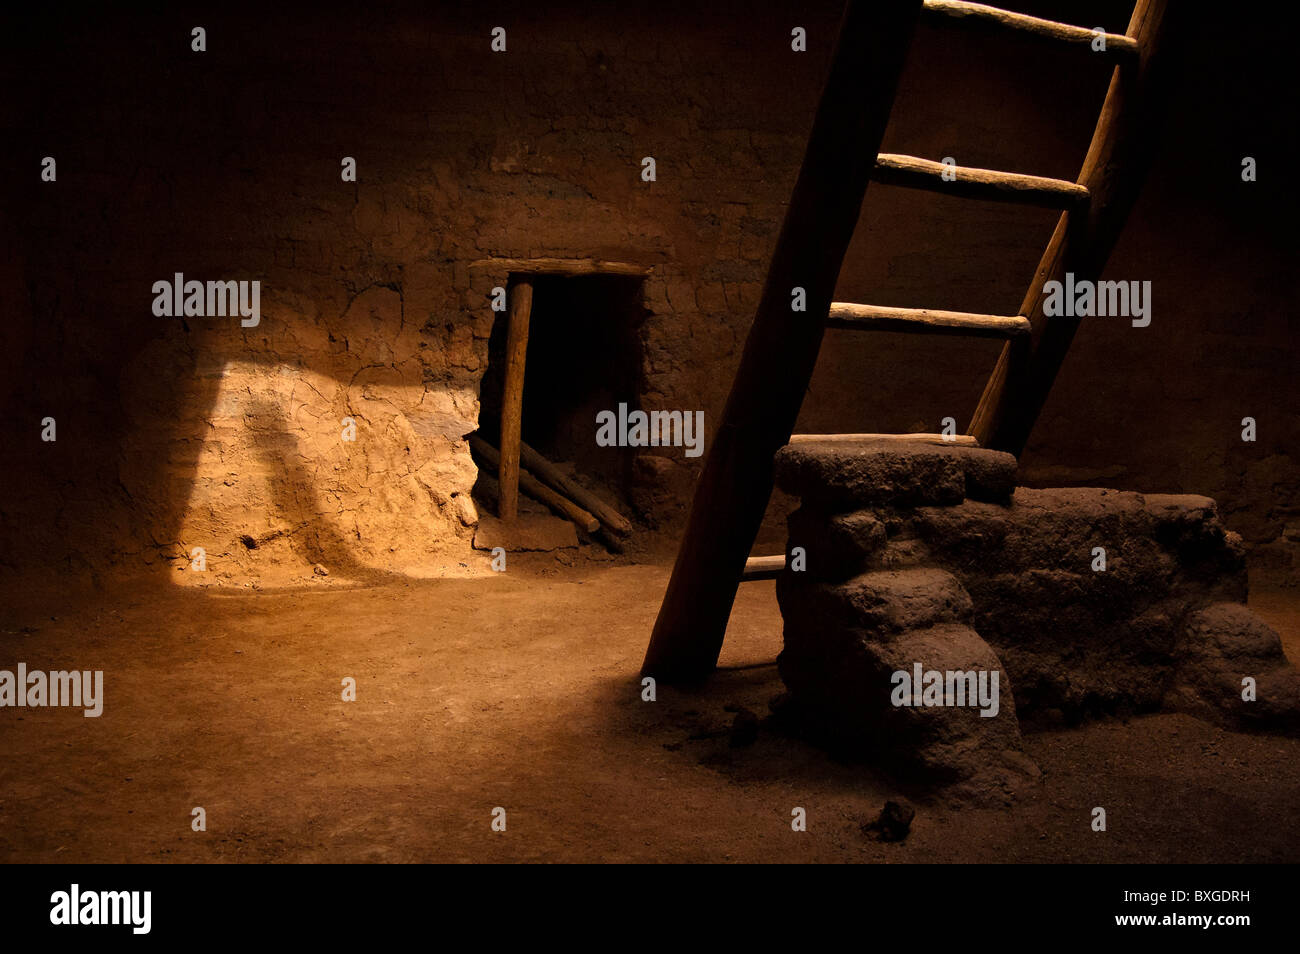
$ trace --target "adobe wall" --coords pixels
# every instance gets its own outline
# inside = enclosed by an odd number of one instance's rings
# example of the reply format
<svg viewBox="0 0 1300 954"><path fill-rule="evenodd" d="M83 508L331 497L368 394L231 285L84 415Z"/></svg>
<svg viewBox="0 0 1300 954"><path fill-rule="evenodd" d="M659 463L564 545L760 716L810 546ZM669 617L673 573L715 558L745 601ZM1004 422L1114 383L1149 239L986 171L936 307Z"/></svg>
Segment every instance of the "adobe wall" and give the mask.
<svg viewBox="0 0 1300 954"><path fill-rule="evenodd" d="M797 15L811 38L806 55L789 51L790 14L749 3L607 8L595 16L512 4L274 12L258 6L80 14L27 13L4 38L5 128L15 146L3 159L4 318L0 326L7 487L0 501L0 567L145 570L183 578L190 548L202 544L235 579L308 574L317 560L355 573L448 574L465 562L475 514L466 499L476 473L463 436L475 428L492 316L471 263L497 257L598 257L648 264L638 392L644 408L703 410L711 428L726 397L802 151L839 7L822 3ZM1215 494L1227 523L1278 568L1293 560L1297 500L1293 418L1281 413L1294 393L1287 265L1268 228L1282 176L1243 188L1235 171L1245 150L1272 156L1280 120L1251 90L1270 87L1250 52L1266 37L1228 38L1191 74L1158 168L1112 263L1116 276L1153 279L1157 311L1149 329L1088 322L1024 460L1024 480ZM1038 51L922 30L884 148L1072 178L1085 148L1106 79L1060 67ZM873 186L837 292L841 299L1004 313L1015 308L1052 226L1052 215ZM997 349L988 344L831 332L799 424L802 431L935 430L946 415L965 425ZM262 323L155 318L150 286L179 272L195 278L261 280ZM645 525L677 531L700 462L662 449L639 462L634 505ZM1126 4L1041 3L1032 11L1122 29ZM788 499L776 500L764 538L779 545ZM508 52L491 54L489 29L508 26ZM1242 445L1239 420L1259 418L1259 442ZM58 157L57 183L38 181L43 156ZM209 51L192 53L188 31L203 23ZM341 157L357 158L358 182L340 181ZM58 420L58 442L39 441L44 417ZM657 181L639 178L645 155L657 158ZM343 417L357 421L358 441L342 442Z"/></svg>

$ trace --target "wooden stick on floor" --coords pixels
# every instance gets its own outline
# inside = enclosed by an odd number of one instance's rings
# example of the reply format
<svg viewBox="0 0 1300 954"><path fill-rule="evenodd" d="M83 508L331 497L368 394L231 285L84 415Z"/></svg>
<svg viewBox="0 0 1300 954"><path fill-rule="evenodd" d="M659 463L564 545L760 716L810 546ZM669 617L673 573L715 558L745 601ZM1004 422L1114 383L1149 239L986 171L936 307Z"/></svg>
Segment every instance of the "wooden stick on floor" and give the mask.
<svg viewBox="0 0 1300 954"><path fill-rule="evenodd" d="M537 451L521 440L520 447L522 465L526 467L545 483L574 501L598 518L605 527L623 536L631 534L632 524L617 511L594 494L577 484Z"/></svg>
<svg viewBox="0 0 1300 954"><path fill-rule="evenodd" d="M543 484L526 471L517 471L518 487L530 496L548 506L559 515L573 522L586 532L593 533L600 528L600 522L593 515L562 495ZM468 439L474 453L480 457L489 468L496 467L499 472L502 459L500 453L477 434L471 434Z"/></svg>
<svg viewBox="0 0 1300 954"><path fill-rule="evenodd" d="M505 357L506 361L500 425L499 516L504 522L517 518L520 465L520 448L523 393L533 287L530 279L518 279L511 283L509 294L509 321Z"/></svg>

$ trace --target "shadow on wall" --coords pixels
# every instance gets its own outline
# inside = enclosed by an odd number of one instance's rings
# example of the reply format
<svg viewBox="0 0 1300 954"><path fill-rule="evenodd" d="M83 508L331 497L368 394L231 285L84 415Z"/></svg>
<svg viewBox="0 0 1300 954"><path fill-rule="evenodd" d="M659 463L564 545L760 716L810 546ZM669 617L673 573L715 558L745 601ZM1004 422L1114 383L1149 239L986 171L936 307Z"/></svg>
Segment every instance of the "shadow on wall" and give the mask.
<svg viewBox="0 0 1300 954"><path fill-rule="evenodd" d="M224 585L372 579L388 574L421 577L471 574L468 540L477 519L469 493L476 475L464 438L477 421L476 354L485 354L486 342L468 333L453 354L441 328L415 327L405 320L402 290L375 285L350 298L338 319L324 319L321 306L301 300L273 299L258 327L245 330L220 317L177 320L136 355L123 375L125 434L119 457L119 486L131 489L131 507L147 540L135 557L149 563L149 541L156 549L153 564L179 583ZM203 548L205 561L194 563L195 547Z"/></svg>
<svg viewBox="0 0 1300 954"><path fill-rule="evenodd" d="M267 498L256 497L275 527L258 537L244 532L239 539L246 551L276 549L287 549L285 562L292 563L295 555L332 573L341 572L351 579L381 578L387 574L359 561L354 554L354 547L361 535L354 522L351 542L346 537L342 526L350 514L343 508L332 515L325 510L327 491L320 481L319 467L307 464L312 459L280 403L262 396L248 401L245 409L254 467L269 491ZM195 513L195 499L200 489L197 478L187 517ZM182 527L182 540L193 532L188 524ZM254 561L249 559L249 571L254 570Z"/></svg>

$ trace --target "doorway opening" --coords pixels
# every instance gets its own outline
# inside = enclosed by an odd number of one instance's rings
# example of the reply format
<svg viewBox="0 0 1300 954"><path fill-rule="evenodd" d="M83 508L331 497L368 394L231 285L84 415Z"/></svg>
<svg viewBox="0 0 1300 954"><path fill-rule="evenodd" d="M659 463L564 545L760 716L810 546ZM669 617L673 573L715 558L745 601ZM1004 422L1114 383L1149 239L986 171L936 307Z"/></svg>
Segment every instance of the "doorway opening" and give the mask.
<svg viewBox="0 0 1300 954"><path fill-rule="evenodd" d="M526 279L532 287L520 425L521 441L569 477L626 515L635 447L599 447L596 442L598 411L615 411L624 403L629 412L639 406L642 370L640 327L647 315L643 302L643 276L607 274L575 275L516 274L511 279ZM489 360L480 388L480 437L499 448L503 394L506 382L507 344L511 320L509 310L498 314L489 342Z"/></svg>

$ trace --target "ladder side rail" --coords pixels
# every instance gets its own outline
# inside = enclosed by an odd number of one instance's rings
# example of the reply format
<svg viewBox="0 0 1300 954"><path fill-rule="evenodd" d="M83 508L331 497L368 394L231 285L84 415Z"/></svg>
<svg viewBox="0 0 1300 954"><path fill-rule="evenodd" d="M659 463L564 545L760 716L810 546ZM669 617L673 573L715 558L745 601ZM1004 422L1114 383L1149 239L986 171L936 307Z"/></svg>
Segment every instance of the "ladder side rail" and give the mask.
<svg viewBox="0 0 1300 954"><path fill-rule="evenodd" d="M1177 27L1175 17L1187 17L1186 3L1176 14L1170 0L1137 0L1127 33L1139 46L1139 61L1131 67L1116 67L1077 183L1090 190L1088 207L1062 214L1019 311L1031 320L1032 336L1005 344L967 430L983 446L1021 455L1048 396L1080 322L1078 317L1044 315L1045 283L1063 280L1066 272L1073 272L1077 280L1098 280L1134 203L1158 143L1159 119L1165 112L1176 77L1169 50L1179 48L1170 38Z"/></svg>
<svg viewBox="0 0 1300 954"><path fill-rule="evenodd" d="M788 441L815 366L839 270L856 225L921 7L921 0L851 0L846 4L830 69L815 116L809 141L730 394L711 441L680 547L643 664L643 673L668 682L698 681L714 671L739 583L772 492L774 453ZM792 312L792 288L805 289L806 311Z"/></svg>

